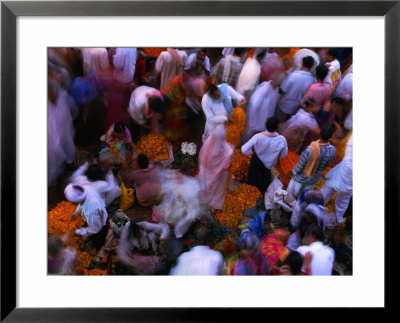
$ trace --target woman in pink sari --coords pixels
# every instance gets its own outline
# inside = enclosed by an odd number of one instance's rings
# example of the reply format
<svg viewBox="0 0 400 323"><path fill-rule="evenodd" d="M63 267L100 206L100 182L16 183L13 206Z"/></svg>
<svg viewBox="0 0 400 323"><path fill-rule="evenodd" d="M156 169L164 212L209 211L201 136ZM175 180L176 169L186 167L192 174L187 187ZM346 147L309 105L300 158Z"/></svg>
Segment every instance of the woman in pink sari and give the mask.
<svg viewBox="0 0 400 323"><path fill-rule="evenodd" d="M218 125L211 133L204 143L200 151L199 158L199 173L198 177L202 192L201 197L202 202L207 204L211 207L217 209L223 209L225 196L227 188L228 172L233 154L234 146L226 142L226 132L223 125Z"/></svg>

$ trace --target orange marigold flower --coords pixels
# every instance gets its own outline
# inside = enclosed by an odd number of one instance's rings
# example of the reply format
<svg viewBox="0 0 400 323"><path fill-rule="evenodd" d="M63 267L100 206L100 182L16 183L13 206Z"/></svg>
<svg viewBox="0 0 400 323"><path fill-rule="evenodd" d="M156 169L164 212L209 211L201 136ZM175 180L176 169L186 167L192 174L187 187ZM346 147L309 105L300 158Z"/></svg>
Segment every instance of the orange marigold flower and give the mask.
<svg viewBox="0 0 400 323"><path fill-rule="evenodd" d="M154 57L158 57L161 53L162 52L167 50L167 48L157 48L153 47L155 48L142 48L143 51L149 56Z"/></svg>
<svg viewBox="0 0 400 323"><path fill-rule="evenodd" d="M153 132L146 135L141 138L138 143L136 147L139 154L144 154L151 160L156 160L161 161L169 159L169 148L170 144L162 134Z"/></svg>
<svg viewBox="0 0 400 323"><path fill-rule="evenodd" d="M77 230L75 229L81 228L84 224L84 219L79 215L76 220L70 221L71 216L73 215L76 209L77 205L66 201L63 201L58 204L51 210L48 213L48 233L56 236L61 237L64 233Z"/></svg>
<svg viewBox="0 0 400 323"><path fill-rule="evenodd" d="M89 269L91 270L85 269L83 271L83 275L96 276L103 275L107 275L107 270L101 270L96 268L94 269Z"/></svg>
<svg viewBox="0 0 400 323"><path fill-rule="evenodd" d="M240 107L236 107L231 114L232 118L233 116L234 121L230 122L226 125L226 140L230 143L237 147L240 145L240 137L245 128L246 124L246 115L244 109Z"/></svg>
<svg viewBox="0 0 400 323"><path fill-rule="evenodd" d="M239 180L240 181L244 180L247 178L248 170L250 165L251 155L243 155L240 149L235 149L232 160L230 169L229 170L232 175L234 175L235 179Z"/></svg>
<svg viewBox="0 0 400 323"><path fill-rule="evenodd" d="M93 255L92 257L89 253L85 252L78 251L77 261L76 272L77 275L81 275L83 274L85 269L89 266L93 259Z"/></svg>

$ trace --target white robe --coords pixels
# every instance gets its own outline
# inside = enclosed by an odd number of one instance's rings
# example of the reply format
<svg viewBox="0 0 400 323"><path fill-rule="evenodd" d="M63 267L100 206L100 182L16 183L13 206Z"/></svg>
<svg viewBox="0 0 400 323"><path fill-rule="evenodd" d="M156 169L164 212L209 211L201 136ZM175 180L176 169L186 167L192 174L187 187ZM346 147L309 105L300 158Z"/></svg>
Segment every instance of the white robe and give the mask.
<svg viewBox="0 0 400 323"><path fill-rule="evenodd" d="M205 130L202 138L204 142L209 135L219 124L223 124L227 121L227 117L228 113L223 101L217 102L210 97L208 93L203 96L201 104L206 118ZM244 97L237 92L229 85L227 86L226 95L230 98L236 100L238 103Z"/></svg>
<svg viewBox="0 0 400 323"><path fill-rule="evenodd" d="M96 70L98 72L105 69L109 68L109 62L108 53L106 49L107 48L82 48L81 50L82 52L84 75L89 75L92 69Z"/></svg>
<svg viewBox="0 0 400 323"><path fill-rule="evenodd" d="M271 81L267 82L264 82L259 85L258 86L252 95L246 109L246 121L247 119L246 127L242 135L242 142L247 142L256 132L260 132L266 130L266 121L271 117L275 115L276 106L279 98L278 88L274 89L271 85Z"/></svg>
<svg viewBox="0 0 400 323"><path fill-rule="evenodd" d="M242 96L247 92L252 92L257 86L259 82L261 71L261 66L259 62L254 58L248 58L245 63L237 81L236 89Z"/></svg>
<svg viewBox="0 0 400 323"><path fill-rule="evenodd" d="M133 81L133 76L134 76L137 54L137 48L117 48L116 53L113 57L113 64L114 66L113 77L119 81L123 83L129 83Z"/></svg>
<svg viewBox="0 0 400 323"><path fill-rule="evenodd" d="M162 52L157 59L155 63L155 70L157 73L161 73L161 77L160 88L163 88L171 78L177 75L182 72L187 60L188 56L185 51L177 50L178 55L181 57L181 64L175 60L173 56L167 51Z"/></svg>

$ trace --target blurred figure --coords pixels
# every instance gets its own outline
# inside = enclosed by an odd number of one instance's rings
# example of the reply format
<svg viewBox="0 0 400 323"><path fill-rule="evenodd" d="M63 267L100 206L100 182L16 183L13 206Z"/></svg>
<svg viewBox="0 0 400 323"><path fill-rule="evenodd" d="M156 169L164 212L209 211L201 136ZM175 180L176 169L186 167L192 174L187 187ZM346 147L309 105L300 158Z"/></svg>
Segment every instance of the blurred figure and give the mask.
<svg viewBox="0 0 400 323"><path fill-rule="evenodd" d="M208 246L204 245L206 233L206 228L201 227L197 231L197 244L188 252L181 254L177 260L177 265L170 270L170 275L222 275L224 271L225 265L223 257L221 253L215 250L209 248Z"/></svg>
<svg viewBox="0 0 400 323"><path fill-rule="evenodd" d="M305 235L307 246L301 246L296 250L304 257L310 251L312 258L310 265L310 275L332 275L333 264L335 259L335 253L333 249L323 244L324 236L322 230L315 224L311 224L307 231Z"/></svg>
<svg viewBox="0 0 400 323"><path fill-rule="evenodd" d="M260 241L255 234L248 232L238 242L240 249L241 259L237 261L231 272L231 275L268 275L269 270L269 266L268 261L263 254L259 249L259 245Z"/></svg>
<svg viewBox="0 0 400 323"><path fill-rule="evenodd" d="M277 274L282 275L309 275L311 270L310 268L310 264L312 259L312 255L310 252L306 253L304 257L304 261L302 256L299 252L295 251L291 251L286 259L285 265L278 267L279 273ZM302 270L303 266L303 262L304 264L304 273Z"/></svg>
<svg viewBox="0 0 400 323"><path fill-rule="evenodd" d="M113 64L114 68L113 73L113 77L122 83L132 83L135 72L135 69L137 57L137 48L116 48L116 52L113 56Z"/></svg>
<svg viewBox="0 0 400 323"><path fill-rule="evenodd" d="M300 70L295 70L287 76L280 87L280 91L281 97L278 104L277 115L279 117L279 121L282 122L286 121L290 116L296 113L299 107L301 100L309 87L316 81L311 73L311 69L314 63L314 59L310 56L308 56L303 58L302 66Z"/></svg>
<svg viewBox="0 0 400 323"><path fill-rule="evenodd" d="M290 69L289 68L289 73L290 73L296 70L300 70L302 68L303 64L303 59L308 56L312 57L314 61L312 66L310 67L310 71L314 76L316 71L316 67L320 65L320 60L318 54L314 51L310 49L304 48L302 48L296 52L293 58L293 63Z"/></svg>
<svg viewBox="0 0 400 323"><path fill-rule="evenodd" d="M281 229L276 229L262 240L260 245L260 249L263 254L269 262L269 272L272 274L277 274L277 269L281 264L285 263L287 257L289 253L289 249L286 247L290 234L288 231Z"/></svg>
<svg viewBox="0 0 400 323"><path fill-rule="evenodd" d="M74 215L72 216L71 220L76 218L81 213L88 226L76 230L76 234L81 235L86 237L98 233L106 224L108 216L106 208L109 205L122 193L111 171L108 172L105 181L102 177L102 172L97 164L89 165L87 161L70 178L71 184L67 185L64 192L67 200L73 203L79 203Z"/></svg>
<svg viewBox="0 0 400 323"><path fill-rule="evenodd" d="M274 116L269 118L266 123L266 130L253 136L249 141L242 146L241 150L244 155L250 155L254 149L254 153L251 158L247 182L250 185L256 186L264 196L266 190L269 185L271 177L271 170L276 165L278 158L282 158L286 157L288 149L286 139L281 135L276 132L278 127L278 118Z"/></svg>
<svg viewBox="0 0 400 323"><path fill-rule="evenodd" d="M335 199L335 208L336 220L338 224L342 224L345 222L344 215L348 207L350 200L352 196L352 186L353 164L352 166L353 158L352 153L353 141L351 136L348 141L346 146L345 155L342 161L337 165L329 172L325 176L327 180L324 185L321 189L324 199L324 204L326 204L330 199L335 191L337 192Z"/></svg>
<svg viewBox="0 0 400 323"><path fill-rule="evenodd" d="M231 54L227 55L218 62L214 67L211 72L211 76L216 78L216 84L228 83L233 88L236 86L237 80L244 65L241 62L241 54L245 51L241 48L235 48Z"/></svg>
<svg viewBox="0 0 400 323"><path fill-rule="evenodd" d="M121 175L122 181L126 187L131 188L135 188L136 192L136 196L139 204L143 206L149 206L158 205L161 201L161 194L160 175L162 171L163 167L160 163L154 163L153 165L149 165L149 161L146 155L140 154L137 159L140 169L132 171L133 170L123 169L121 171Z"/></svg>
<svg viewBox="0 0 400 323"><path fill-rule="evenodd" d="M182 72L188 58L186 52L172 48L168 48L167 51L164 51L160 54L155 63L155 70L156 74L160 74L161 78L160 84L160 88L164 88L167 84L170 79L175 76Z"/></svg>
<svg viewBox="0 0 400 323"><path fill-rule="evenodd" d="M319 110L319 108L313 98L309 98L304 104L304 108L300 108L290 119L283 123L279 124L279 133L283 135L287 141L288 147L291 150L300 153L309 132L313 133L312 138L318 139L320 130L319 131L319 126L315 115L316 115ZM311 142L307 142L305 146L306 148Z"/></svg>
<svg viewBox="0 0 400 323"><path fill-rule="evenodd" d="M129 102L128 111L131 117L137 125L147 130L157 132L161 132L161 115L165 108L165 102L166 100L160 91L154 88L146 86L139 86L132 92L131 97Z"/></svg>
<svg viewBox="0 0 400 323"><path fill-rule="evenodd" d="M187 73L192 76L195 76L200 77L204 80L207 80L210 75L210 61L208 57L207 55L206 57L206 49L204 48L198 48L195 53L191 54L188 58L185 65L184 70Z"/></svg>
<svg viewBox="0 0 400 323"><path fill-rule="evenodd" d="M246 104L248 102L251 95L259 83L260 79L261 69L261 62L264 58L266 54L267 50L264 48L257 48L254 54L254 58L248 58L245 63L239 76L237 81L236 88L237 92L244 96Z"/></svg>
<svg viewBox="0 0 400 323"><path fill-rule="evenodd" d="M75 275L76 259L76 252L75 248L71 247L64 248L63 240L55 236L50 236L48 239L48 275Z"/></svg>
<svg viewBox="0 0 400 323"><path fill-rule="evenodd" d="M314 185L319 179L324 169L330 165L336 155L336 149L328 142L333 133L333 126L326 125L321 128L320 135L320 139L311 143L302 153L298 162L292 171L293 176L289 183L287 190L289 194L296 198L303 189L312 189Z"/></svg>
<svg viewBox="0 0 400 323"><path fill-rule="evenodd" d="M100 140L104 142L109 146L113 146L121 142L126 143L130 143L132 142L132 138L129 130L122 122L118 122L116 123L111 125L110 127L105 134L100 137Z"/></svg>
<svg viewBox="0 0 400 323"><path fill-rule="evenodd" d="M49 63L48 70L48 126L48 184L52 184L62 172L64 163L71 164L74 158L76 149L74 140L75 130L73 120L77 117L78 109L74 101L63 87L65 81L64 74L65 70Z"/></svg>
<svg viewBox="0 0 400 323"><path fill-rule="evenodd" d="M263 82L267 82L281 77L281 74L284 74L283 79L285 76L286 70L285 66L277 52L272 51L275 49L270 49L263 60L261 66L260 83Z"/></svg>
<svg viewBox="0 0 400 323"><path fill-rule="evenodd" d="M246 232L250 232L256 234L259 239L263 238L265 235L270 233L274 231L275 229L274 225L271 223L270 210L266 211L261 211L255 214L252 220L247 223L239 225L238 228L242 230L241 236L243 236Z"/></svg>
<svg viewBox="0 0 400 323"><path fill-rule="evenodd" d="M301 101L301 103L303 106L308 99L313 98L318 108L322 107L329 99L331 94L331 85L324 81L328 73L328 68L324 65L319 65L316 69L316 76L317 82L311 85L306 92Z"/></svg>
<svg viewBox="0 0 400 323"><path fill-rule="evenodd" d="M333 48L331 48L325 53L324 58L326 61L325 65L327 66L329 71L327 76L324 81L330 84L332 88L333 93L340 82L341 78L341 76L340 63L337 58L338 54L337 50Z"/></svg>
<svg viewBox="0 0 400 323"><path fill-rule="evenodd" d="M216 86L212 84L210 85L207 93L203 96L201 104L206 117L206 121L204 133L202 138L204 142L208 137L213 130L219 125L221 125L228 121L230 117L228 116L232 113L233 109L232 98L241 104L245 103L244 97L237 92L230 86L225 83L220 85Z"/></svg>
<svg viewBox="0 0 400 323"><path fill-rule="evenodd" d="M265 130L266 121L276 113L276 108L279 98L279 87L285 74L282 73L279 77L271 81L261 83L252 94L246 109L246 115L247 121L245 130L242 136L242 142L248 141L254 134Z"/></svg>
<svg viewBox="0 0 400 323"><path fill-rule="evenodd" d="M90 74L92 70L94 70L99 73L109 68L110 67L108 53L106 48L81 48L83 62L84 76L86 76Z"/></svg>
<svg viewBox="0 0 400 323"><path fill-rule="evenodd" d="M226 142L226 133L224 128L222 125L218 125L211 133L202 146L199 155L199 173L198 178L202 192L201 200L209 206L216 209L223 209L228 179L228 170L230 166L233 154L234 148L232 145Z"/></svg>

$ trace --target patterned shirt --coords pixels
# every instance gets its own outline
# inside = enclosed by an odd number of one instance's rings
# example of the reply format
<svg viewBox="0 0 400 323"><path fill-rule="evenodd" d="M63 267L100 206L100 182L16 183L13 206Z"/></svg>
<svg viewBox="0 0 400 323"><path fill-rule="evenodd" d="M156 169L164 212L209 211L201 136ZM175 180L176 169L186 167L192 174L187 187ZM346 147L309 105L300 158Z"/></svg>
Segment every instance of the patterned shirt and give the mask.
<svg viewBox="0 0 400 323"><path fill-rule="evenodd" d="M292 171L294 180L299 183L307 185L312 185L316 183L319 179L324 169L329 166L334 159L336 155L336 151L335 147L329 144L330 145L320 146L320 158L314 176L310 178L304 175L302 172L308 161L310 157L311 151L310 145L303 151L297 164Z"/></svg>

